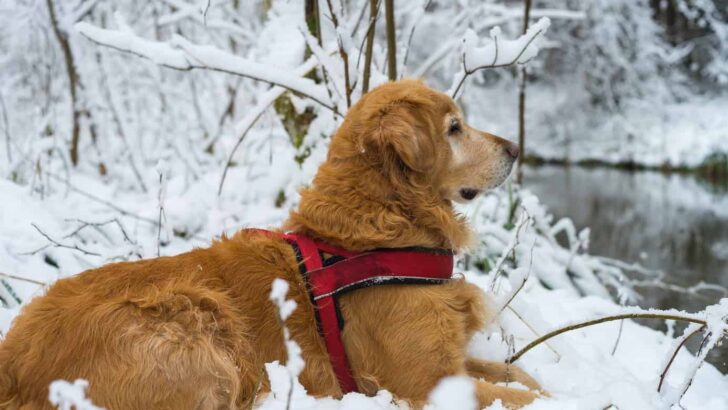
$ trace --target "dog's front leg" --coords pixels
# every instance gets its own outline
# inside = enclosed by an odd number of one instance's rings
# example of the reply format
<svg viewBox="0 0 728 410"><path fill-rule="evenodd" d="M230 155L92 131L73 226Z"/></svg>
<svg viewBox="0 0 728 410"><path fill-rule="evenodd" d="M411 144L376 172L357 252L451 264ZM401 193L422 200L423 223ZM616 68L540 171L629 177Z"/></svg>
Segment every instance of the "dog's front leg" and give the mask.
<svg viewBox="0 0 728 410"><path fill-rule="evenodd" d="M527 405L534 401L539 396L531 391L496 385L487 381L478 380L476 383L476 396L479 405L479 409L490 405L496 400L500 399L503 404L508 408L513 409L517 409Z"/></svg>
<svg viewBox="0 0 728 410"><path fill-rule="evenodd" d="M466 361L466 368L469 375L476 379L481 379L493 383L504 383L517 382L527 387L532 390L543 391L538 382L525 372L514 365L500 362L486 361L474 358L468 358Z"/></svg>

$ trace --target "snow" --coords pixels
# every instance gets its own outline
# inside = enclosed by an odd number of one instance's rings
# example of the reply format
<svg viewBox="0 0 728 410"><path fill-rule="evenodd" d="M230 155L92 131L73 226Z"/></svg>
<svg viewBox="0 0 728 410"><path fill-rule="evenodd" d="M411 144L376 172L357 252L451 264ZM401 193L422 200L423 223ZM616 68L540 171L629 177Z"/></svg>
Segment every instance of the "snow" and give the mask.
<svg viewBox="0 0 728 410"><path fill-rule="evenodd" d="M607 297L598 259L580 251L574 254L571 248L562 248L550 239L553 224L547 212L534 196L524 191L514 191L528 209L531 221L522 228L515 249L518 266L502 263L509 276L499 279L495 295L490 289L492 277L459 262L457 270L501 303L510 298L524 276L528 278L523 288L485 331L477 334L470 344L469 354L488 360L505 360L512 351L507 341L512 338L518 349L541 334L565 325L616 313L653 311L648 309L619 307ZM528 352L516 363L534 376L552 396L538 400L530 409L604 408L611 403L622 409L661 408L664 397L656 392L658 378L667 356L674 350L673 338L630 321L625 321L621 340L614 356L610 354L614 346L619 322L611 322L562 334ZM49 282L60 276L67 276L127 252L117 245L126 243L115 224L100 227L114 242L91 230L63 239L63 243L88 248L104 257L88 256L67 248L49 248L38 254L25 254L47 243L28 223L33 222L51 237L60 240L78 226L73 218L81 215L99 221L115 216L123 224L136 245L125 245L146 256L156 255L156 226L125 216L76 192L62 189L41 199L25 188L6 181L0 181L0 196L8 199L0 203L2 217L0 271ZM243 226L270 227L285 217L285 212L265 205L265 197L251 196L241 202L237 190L227 190L216 200L214 189L217 175L210 175L207 186L185 187L180 176L170 171L166 205L169 221L188 213L190 209L174 209L172 202L194 204L201 198L210 198L199 214L192 212L188 217L202 216L196 236L186 240L172 235L161 253L173 254L207 242L212 232L232 231ZM681 403L686 409L721 409L728 405L728 379L708 363L695 368L696 358L682 348L668 374L664 392L678 392L694 369L695 378ZM502 228L509 209L507 192L499 190L460 210L471 217L484 244L473 256L490 259L492 266L514 243L515 226L511 232ZM309 397L294 378L293 408L350 410L364 408L391 409L406 408L403 403L392 402L390 393L382 392L372 398L350 393L341 400ZM87 178L76 177L73 183L85 189L114 199L114 204L140 216L155 217L157 210L157 192L133 193L98 184ZM303 361L290 360L291 368L275 363L266 366L273 393L260 398L260 409L285 409L293 375L300 371ZM454 379L443 383L433 395L433 404L461 401L467 406L467 383ZM727 300L703 313L671 312L690 317L709 318L717 328L724 325L720 318L725 315ZM281 308L282 318L286 317L294 307L285 298L287 282L273 283L272 297ZM593 284L581 290L569 279L564 279L564 267L571 256L572 264L580 264L581 281ZM42 291L41 286L8 279L25 301ZM11 319L19 313L17 309L1 309L0 314L0 331L7 332ZM277 174L276 168L267 168L266 177L257 179L262 187ZM294 340L286 340L290 358L300 354ZM57 269L43 262L44 254L51 256L61 266ZM267 135L255 132L246 143L253 144ZM550 280L553 290L544 289L540 280ZM237 221L231 224L224 215L236 215ZM299 179L288 173L287 178ZM532 247L534 262L530 261Z"/></svg>
<svg viewBox="0 0 728 410"><path fill-rule="evenodd" d="M74 26L77 31L94 42L123 51L128 52L147 58L160 65L182 70L188 70L194 68L205 68L225 72L268 82L300 93L327 107L332 108L330 100L323 87L316 85L312 80L299 76L293 75L287 70L249 60L232 54L212 46L197 45L178 35L173 36L170 43L147 40L137 36L130 32L123 30L102 29L85 22L79 22Z"/></svg>
<svg viewBox="0 0 728 410"><path fill-rule="evenodd" d="M53 381L49 387L49 401L60 410L104 410L94 405L90 400L86 398L85 391L88 386L88 381L81 379L77 379L72 384L63 380Z"/></svg>
<svg viewBox="0 0 728 410"><path fill-rule="evenodd" d="M478 47L479 38L476 32L471 29L467 30L462 41L461 51L462 57L462 68L455 76L448 94L455 97L462 86L463 82L468 75L480 69L500 67L515 64L525 64L538 54L538 40L541 39L550 25L550 18L542 17L521 36L513 40L502 39L500 26L493 27L490 31L491 40L484 46Z"/></svg>
<svg viewBox="0 0 728 410"><path fill-rule="evenodd" d="M87 129L92 120L84 118L79 167L69 167L67 155L70 110L62 63L38 10L0 5L1 31L0 144L8 160L0 163L0 276L26 304L54 281L109 262L178 254L245 227L277 227L298 202L297 190L311 181L334 131L346 108L339 45L348 52L351 81L361 80L361 30L355 34L356 18L336 9L339 28L323 17L321 47L304 31L300 3L275 1L263 17L256 2L241 2L234 11L228 2L212 2L209 13L202 15L203 1L166 0L160 9L154 2L141 11L131 2L99 3L83 22L76 23L95 3L90 0L63 17L84 86L79 103L92 114L98 136L92 139ZM577 3L556 0L546 9L533 8L534 22L521 37L522 8L491 2L440 2L435 10L422 12L424 1L397 7L398 18L413 35L408 64L397 71L426 75L430 85L455 92L473 70L510 63L531 64L527 98L527 149L545 158L618 162L628 160L650 165L697 165L713 153L728 152L726 97L682 88L686 78L669 70L689 49L667 48L644 0L591 0ZM635 306L640 296L624 279L620 262L589 255L589 237L600 232L579 231L567 217L556 222L534 194L509 185L458 209L472 221L479 244L470 254L460 256L456 272L484 290L495 316L467 347L471 356L503 362L534 339L563 326L618 313L656 312ZM659 377L680 340L671 327L667 335L628 320L578 329L555 337L527 352L515 363L534 376L551 395L532 404L529 409L657 409L661 408L728 409L728 378L702 360L724 331L728 301L723 299L703 312L686 313L675 310L667 312L708 322L710 336L697 356L681 348L670 368L661 392L657 392ZM259 409L406 409L407 405L382 390L373 398L351 392L340 400L310 397L297 379L306 359L284 325L296 304L286 298L288 283L276 280L270 295L280 314L287 354L286 366L276 362L265 364L272 391L257 400ZM516 135L514 69L481 70L460 98L472 126L506 136ZM313 107L316 114L302 146L294 149L270 105L289 89L309 98L289 94L295 108ZM429 409L474 408L472 381L460 377L446 378L431 392ZM56 405L94 409L84 398L86 382L54 382L51 399ZM686 194L675 196L675 206L698 204L721 215L727 210L725 197ZM724 49L711 50L712 62L695 73L720 81L726 73ZM374 46L372 85L385 82L386 50L378 43ZM0 309L0 332L6 334L20 308ZM711 13L705 25L715 25L717 45L726 44L726 29ZM317 84L304 76L314 69L329 74L328 84ZM228 94L235 113L221 118ZM711 244L716 253L728 254L726 242ZM117 29L100 28L109 18L113 15ZM127 25L121 15L140 16ZM314 54L304 61L306 43ZM566 247L555 239L565 232ZM100 43L127 53L109 52ZM678 184L669 189L693 192ZM504 409L498 401L489 408ZM292 160L306 156L302 165Z"/></svg>
<svg viewBox="0 0 728 410"><path fill-rule="evenodd" d="M442 379L438 385L431 393L429 399L431 404L424 409L429 410L446 410L451 409L474 410L477 408L477 402L475 398L475 389L473 380L462 376L453 376Z"/></svg>

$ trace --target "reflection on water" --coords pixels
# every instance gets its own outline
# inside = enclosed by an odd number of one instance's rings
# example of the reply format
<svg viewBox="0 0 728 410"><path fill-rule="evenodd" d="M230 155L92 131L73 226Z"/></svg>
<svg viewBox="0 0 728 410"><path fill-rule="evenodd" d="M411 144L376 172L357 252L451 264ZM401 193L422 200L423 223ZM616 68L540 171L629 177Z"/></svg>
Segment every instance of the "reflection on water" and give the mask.
<svg viewBox="0 0 728 410"><path fill-rule="evenodd" d="M546 165L524 168L524 185L539 196L556 218L570 217L578 228L591 227L590 253L616 258L630 262L637 262L645 267L665 271L665 282L686 288L702 281L728 287L728 193L724 188L706 183L691 176L645 171L635 172L605 168L592 168ZM643 307L674 308L690 311L699 310L723 297L722 293L709 290L694 294L650 286L637 289L645 298L638 303ZM725 372L728 368L728 349L724 348L722 352L716 352L710 360Z"/></svg>

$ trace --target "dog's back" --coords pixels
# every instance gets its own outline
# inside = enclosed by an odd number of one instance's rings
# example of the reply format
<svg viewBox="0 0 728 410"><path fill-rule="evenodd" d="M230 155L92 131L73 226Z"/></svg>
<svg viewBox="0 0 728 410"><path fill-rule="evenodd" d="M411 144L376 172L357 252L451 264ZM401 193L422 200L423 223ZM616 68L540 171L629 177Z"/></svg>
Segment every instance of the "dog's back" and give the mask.
<svg viewBox="0 0 728 410"><path fill-rule="evenodd" d="M197 250L174 257L112 264L56 282L45 295L35 299L25 308L0 346L0 409L34 409L49 408L48 387L53 380L82 378L90 381L89 396L99 405L115 408L166 408L171 409L188 408L192 402L196 408L236 408L253 397L253 389L258 383L263 360L283 359L283 347L274 336L280 332L268 296L273 277L298 274L295 257L286 243L259 235L253 237L243 233L205 249ZM252 333L272 342L268 347L254 349L251 345Z"/></svg>

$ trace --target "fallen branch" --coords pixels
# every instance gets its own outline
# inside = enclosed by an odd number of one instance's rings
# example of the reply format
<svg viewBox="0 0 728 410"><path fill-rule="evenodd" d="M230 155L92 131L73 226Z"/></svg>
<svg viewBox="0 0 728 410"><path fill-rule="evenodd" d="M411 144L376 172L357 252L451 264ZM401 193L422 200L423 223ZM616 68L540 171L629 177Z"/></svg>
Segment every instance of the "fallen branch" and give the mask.
<svg viewBox="0 0 728 410"><path fill-rule="evenodd" d="M706 325L706 320L688 316L682 316L674 314L652 313L628 313L601 318L571 325L550 332L534 340L512 356L507 359L505 363L513 363L533 348L550 339L563 333L602 323L625 319L654 319L671 320L695 323Z"/></svg>

